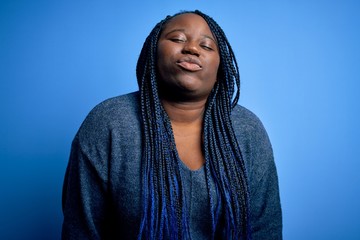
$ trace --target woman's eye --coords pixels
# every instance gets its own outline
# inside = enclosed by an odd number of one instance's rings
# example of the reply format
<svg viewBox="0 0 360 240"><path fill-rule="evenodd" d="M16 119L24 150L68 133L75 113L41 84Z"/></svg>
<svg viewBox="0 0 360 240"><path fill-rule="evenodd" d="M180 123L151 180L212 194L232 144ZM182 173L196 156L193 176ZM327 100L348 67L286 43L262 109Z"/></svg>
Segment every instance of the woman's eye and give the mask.
<svg viewBox="0 0 360 240"><path fill-rule="evenodd" d="M201 47L207 50L213 50L213 48L207 45L202 45Z"/></svg>
<svg viewBox="0 0 360 240"><path fill-rule="evenodd" d="M174 42L185 42L185 40L181 38L171 38L170 40Z"/></svg>

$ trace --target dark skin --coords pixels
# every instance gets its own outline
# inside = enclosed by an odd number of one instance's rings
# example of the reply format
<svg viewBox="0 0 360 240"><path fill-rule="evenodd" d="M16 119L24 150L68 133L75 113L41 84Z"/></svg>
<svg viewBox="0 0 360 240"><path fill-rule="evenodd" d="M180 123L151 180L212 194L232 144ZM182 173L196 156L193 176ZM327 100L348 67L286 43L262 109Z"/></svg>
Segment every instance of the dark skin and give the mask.
<svg viewBox="0 0 360 240"><path fill-rule="evenodd" d="M219 67L220 59L219 53L216 41L209 27L204 19L198 15L190 13L186 13L175 17L166 24L160 36L158 44L158 70L160 78L159 82L160 88L160 95L163 106L169 117L172 125L177 150L180 158L189 169L196 170L200 168L204 165L205 161L201 146L202 146L202 127L206 101L217 79L217 72Z"/></svg>

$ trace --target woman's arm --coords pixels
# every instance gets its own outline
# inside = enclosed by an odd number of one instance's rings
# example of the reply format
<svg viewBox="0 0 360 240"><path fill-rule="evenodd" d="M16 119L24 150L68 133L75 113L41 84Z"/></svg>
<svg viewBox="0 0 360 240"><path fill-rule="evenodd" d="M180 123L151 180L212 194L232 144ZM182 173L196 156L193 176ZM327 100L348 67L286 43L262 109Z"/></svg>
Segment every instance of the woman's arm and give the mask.
<svg viewBox="0 0 360 240"><path fill-rule="evenodd" d="M90 158L89 155L83 151L79 142L79 138L77 135L73 142L70 157L65 176L63 188L63 194L62 203L64 218L62 230L62 239L104 239L107 225L106 220L108 219L107 212L108 205L107 202L107 176L105 169L98 163L101 162Z"/></svg>

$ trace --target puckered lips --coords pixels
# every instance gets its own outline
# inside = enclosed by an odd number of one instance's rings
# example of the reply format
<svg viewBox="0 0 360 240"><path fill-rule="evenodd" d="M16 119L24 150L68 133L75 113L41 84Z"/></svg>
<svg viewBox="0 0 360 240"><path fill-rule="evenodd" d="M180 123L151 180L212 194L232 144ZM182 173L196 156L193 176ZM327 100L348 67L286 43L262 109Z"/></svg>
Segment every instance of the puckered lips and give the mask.
<svg viewBox="0 0 360 240"><path fill-rule="evenodd" d="M194 72L202 70L201 62L196 58L187 56L187 57L180 58L176 63L179 66L183 69L187 71Z"/></svg>

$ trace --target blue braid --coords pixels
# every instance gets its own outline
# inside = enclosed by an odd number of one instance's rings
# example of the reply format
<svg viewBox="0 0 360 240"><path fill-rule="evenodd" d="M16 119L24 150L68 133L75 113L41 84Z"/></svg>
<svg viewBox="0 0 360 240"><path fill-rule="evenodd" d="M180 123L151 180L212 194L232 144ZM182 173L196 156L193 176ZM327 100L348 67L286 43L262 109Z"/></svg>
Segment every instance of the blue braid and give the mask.
<svg viewBox="0 0 360 240"><path fill-rule="evenodd" d="M238 66L232 49L222 29L212 18L197 10L193 12L181 12L173 16L168 16L154 27L145 41L138 60L136 71L141 98L141 114L143 131L142 200L143 209L138 239L190 239L188 214L186 204L180 168L180 164L170 120L162 106L158 91L158 80L156 66L157 43L164 25L172 18L180 14L189 13L194 13L203 17L208 24L217 41L220 55L220 64L218 74L218 79L208 99L204 116L203 131L204 139L203 148L205 159L205 172L210 204L212 221L212 238L220 237L224 239L251 239L251 232L249 214L249 192L245 164L231 123L231 112L238 102L240 91L240 80ZM216 197L212 193L211 189L215 189Z"/></svg>

